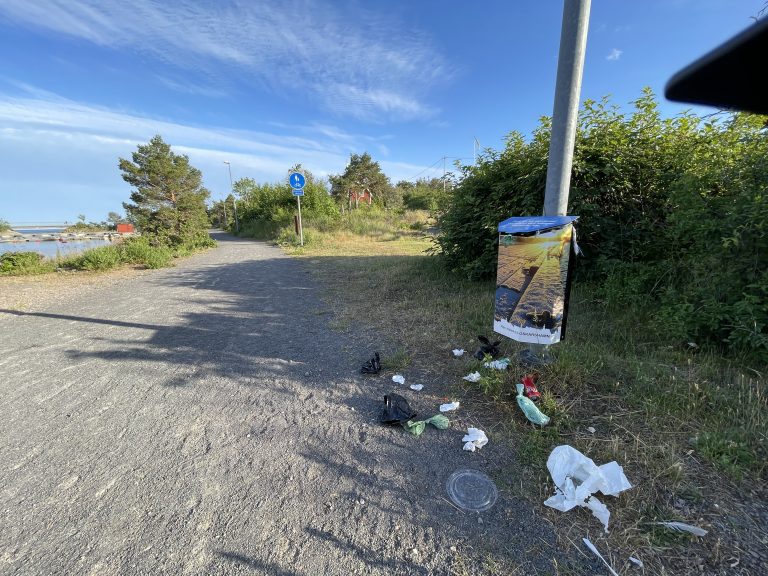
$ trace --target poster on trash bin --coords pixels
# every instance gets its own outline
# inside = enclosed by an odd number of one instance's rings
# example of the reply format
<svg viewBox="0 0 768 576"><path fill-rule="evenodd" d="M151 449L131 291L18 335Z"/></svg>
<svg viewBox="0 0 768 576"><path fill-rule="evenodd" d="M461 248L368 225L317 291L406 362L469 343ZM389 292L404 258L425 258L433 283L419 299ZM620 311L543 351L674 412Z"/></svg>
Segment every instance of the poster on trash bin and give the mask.
<svg viewBox="0 0 768 576"><path fill-rule="evenodd" d="M494 331L517 341L540 344L552 344L564 339L572 266L574 259L574 233L573 222L578 217L568 216L554 217L512 217L499 224L499 254L495 298Z"/></svg>

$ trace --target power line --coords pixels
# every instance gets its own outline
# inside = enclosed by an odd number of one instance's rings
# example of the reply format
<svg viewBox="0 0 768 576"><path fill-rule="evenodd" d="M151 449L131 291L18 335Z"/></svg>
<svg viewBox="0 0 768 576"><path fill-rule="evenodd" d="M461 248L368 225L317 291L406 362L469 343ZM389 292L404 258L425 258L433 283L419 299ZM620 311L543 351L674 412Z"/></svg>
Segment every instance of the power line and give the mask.
<svg viewBox="0 0 768 576"><path fill-rule="evenodd" d="M427 171L431 169L441 162L444 159L441 157L433 163L433 164L426 168L422 170L418 173L410 178L406 179L406 181L410 181L415 180L419 176Z"/></svg>
<svg viewBox="0 0 768 576"><path fill-rule="evenodd" d="M453 160L469 160L469 158L463 157L458 157L444 156L439 158L433 163L428 167L422 170L418 173L411 177L407 179L402 179L405 181L416 181L417 178L429 170L435 168L439 168L439 163L443 162L448 159Z"/></svg>

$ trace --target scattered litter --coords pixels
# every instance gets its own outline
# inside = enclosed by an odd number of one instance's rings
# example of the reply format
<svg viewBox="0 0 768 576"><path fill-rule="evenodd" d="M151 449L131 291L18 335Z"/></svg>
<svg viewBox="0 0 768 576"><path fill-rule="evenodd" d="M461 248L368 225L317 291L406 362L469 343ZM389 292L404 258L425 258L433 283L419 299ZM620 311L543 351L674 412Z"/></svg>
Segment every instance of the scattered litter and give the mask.
<svg viewBox="0 0 768 576"><path fill-rule="evenodd" d="M468 434L463 437L462 441L465 442L463 450L474 452L476 449L480 449L488 443L488 439L484 431L479 429L470 427L468 430Z"/></svg>
<svg viewBox="0 0 768 576"><path fill-rule="evenodd" d="M455 472L449 477L446 483L446 489L452 502L461 509L474 512L482 512L492 507L497 500L498 492L494 482L485 474L477 470L463 469Z"/></svg>
<svg viewBox="0 0 768 576"><path fill-rule="evenodd" d="M452 353L454 357L459 357L463 356L466 351L463 349L454 349L453 348Z"/></svg>
<svg viewBox="0 0 768 576"><path fill-rule="evenodd" d="M643 562L640 560L634 557L630 556L628 560L637 566L642 569L644 566Z"/></svg>
<svg viewBox="0 0 768 576"><path fill-rule="evenodd" d="M527 419L534 424L542 426L549 424L550 418L541 412L531 399L523 396L524 385L520 383L516 385L518 394L517 395L517 402Z"/></svg>
<svg viewBox="0 0 768 576"><path fill-rule="evenodd" d="M426 427L426 424L430 424L441 430L446 429L450 427L450 422L448 418L440 413L425 420L419 421L408 421L402 424L405 429L412 434L417 437L421 435Z"/></svg>
<svg viewBox="0 0 768 576"><path fill-rule="evenodd" d="M524 395L530 399L535 402L539 400L541 395L536 386L536 383L538 379L538 374L527 374L522 378L522 383L524 387Z"/></svg>
<svg viewBox="0 0 768 576"><path fill-rule="evenodd" d="M368 361L361 367L361 373L366 374L377 374L381 371L380 357L378 352L375 352L373 357Z"/></svg>
<svg viewBox="0 0 768 576"><path fill-rule="evenodd" d="M441 404L439 408L440 412L444 412L451 411L457 409L460 405L459 401L455 401L450 403Z"/></svg>
<svg viewBox="0 0 768 576"><path fill-rule="evenodd" d="M701 537L705 536L708 532L705 530L698 527L687 524L681 522L673 521L666 521L664 522L656 522L652 524L654 524L663 526L676 531L681 531L693 534L693 535Z"/></svg>
<svg viewBox="0 0 768 576"><path fill-rule="evenodd" d="M609 570L613 576L619 576L618 574L605 559L591 542L588 538L583 538L583 541L587 548L593 552L605 565Z"/></svg>
<svg viewBox="0 0 768 576"><path fill-rule="evenodd" d="M479 360L483 360L486 355L490 355L492 358L496 358L500 354L498 346L502 342L498 341L491 343L486 336L479 335L478 339L481 343L480 348L475 352L474 357Z"/></svg>
<svg viewBox="0 0 768 576"><path fill-rule="evenodd" d="M695 342L688 342L688 346L691 348L695 349L699 347Z"/></svg>
<svg viewBox="0 0 768 576"><path fill-rule="evenodd" d="M402 424L407 422L417 415L412 409L405 398L395 393L391 393L384 396L384 401L385 407L380 417L380 421L385 424Z"/></svg>
<svg viewBox="0 0 768 576"><path fill-rule="evenodd" d="M510 358L502 358L502 359L490 361L484 363L484 367L496 370L503 371L508 369L510 362Z"/></svg>
<svg viewBox="0 0 768 576"><path fill-rule="evenodd" d="M595 428L590 426L590 427L586 428L588 429L586 430L592 434L593 434L597 431L596 430Z"/></svg>
<svg viewBox="0 0 768 576"><path fill-rule="evenodd" d="M401 375L395 375L392 377L392 381L401 385L405 383L405 378Z"/></svg>
<svg viewBox="0 0 768 576"><path fill-rule="evenodd" d="M588 507L601 522L607 532L610 513L605 505L600 502L594 495L598 491L605 495L615 496L632 486L624 474L622 467L614 461L598 466L590 459L574 448L568 445L562 445L553 449L547 461L547 466L558 492L543 503L547 506L565 512L577 506Z"/></svg>
<svg viewBox="0 0 768 576"><path fill-rule="evenodd" d="M410 384L410 389L417 391L419 391L423 389L423 385L421 384L412 384L411 386Z"/></svg>
<svg viewBox="0 0 768 576"><path fill-rule="evenodd" d="M476 372L471 373L466 376L463 377L464 380L474 383L479 381L481 377L480 373L476 371Z"/></svg>

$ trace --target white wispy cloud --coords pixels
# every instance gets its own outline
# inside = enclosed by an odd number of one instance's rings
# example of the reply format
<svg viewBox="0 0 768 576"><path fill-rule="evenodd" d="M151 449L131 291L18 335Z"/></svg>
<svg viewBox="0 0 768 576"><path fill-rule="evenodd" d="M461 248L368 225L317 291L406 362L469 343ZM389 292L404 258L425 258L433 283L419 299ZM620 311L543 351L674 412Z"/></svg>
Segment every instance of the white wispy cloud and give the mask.
<svg viewBox="0 0 768 576"><path fill-rule="evenodd" d="M616 48L613 48L609 54L607 55L606 59L610 61L618 61L622 55L623 51Z"/></svg>
<svg viewBox="0 0 768 576"><path fill-rule="evenodd" d="M438 112L424 101L431 88L453 76L451 69L434 48L429 38L381 12L375 12L356 4L342 5L320 0L286 0L282 2L206 3L183 0L164 2L149 0L34 0L4 0L0 6L0 14L19 25L74 37L108 48L137 51L186 70L204 71L214 79L222 76L222 66L275 91L291 91L294 95L309 92L319 104L338 114L366 120L407 120L432 117Z"/></svg>
<svg viewBox="0 0 768 576"><path fill-rule="evenodd" d="M0 155L4 160L3 178L0 184L0 204L4 212L0 216L13 221L54 220L67 213L70 220L82 213L95 220L103 219L108 211L120 209L121 203L128 199L129 187L120 178L116 163L119 157L129 158L136 148L158 133L176 152L188 155L192 164L203 172L204 184L212 191L214 198L220 198L229 188L228 174L223 165L224 160L230 161L234 178L250 177L264 183L282 180L291 166L299 162L319 178L342 172L352 153L368 150L383 153L391 136L385 134L379 137L355 134L327 124L310 124L306 126L274 125L271 131L234 130L226 128L188 125L159 118L75 102L29 86L15 84L22 95L0 94ZM383 170L395 182L422 170L424 166L403 162L381 162ZM9 206L24 207L25 212L11 212ZM15 195L19 201L11 202Z"/></svg>

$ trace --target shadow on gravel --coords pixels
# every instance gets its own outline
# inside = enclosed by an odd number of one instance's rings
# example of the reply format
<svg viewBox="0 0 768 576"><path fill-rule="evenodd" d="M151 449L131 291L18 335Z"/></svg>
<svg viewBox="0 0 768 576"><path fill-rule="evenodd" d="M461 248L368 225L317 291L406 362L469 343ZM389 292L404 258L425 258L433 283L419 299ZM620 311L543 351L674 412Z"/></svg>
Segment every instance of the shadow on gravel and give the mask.
<svg viewBox="0 0 768 576"><path fill-rule="evenodd" d="M225 560L259 571L259 573L268 574L272 576L297 576L297 572L284 570L278 566L258 560L258 559L231 552L220 551L216 550L215 555Z"/></svg>
<svg viewBox="0 0 768 576"><path fill-rule="evenodd" d="M217 423L227 430L226 442L210 449L233 447L229 461L221 463L221 475L236 470L244 492L262 490L241 501L249 519L260 519L270 505L272 523L294 505L285 494L302 494L308 508L291 512L306 541L300 544L322 557L332 549L335 557L354 557L373 573L444 573L455 561L456 549L484 564L489 553L515 565L521 574L551 573L553 555L560 565L577 566L555 549L552 529L535 517L530 504L507 497L481 517L458 510L445 499L444 481L456 468L475 467L501 474L509 459L492 446L469 456L461 450L457 426L449 432L429 430L418 440L399 429L385 428L376 424L381 396L393 388L387 377L363 378L356 372L372 350L370 340L330 329L332 314L318 296L318 288L303 262L288 257L260 258L247 256L259 244L220 235L218 241L235 245L219 254L224 261L207 264L204 254L193 263L143 277L138 285L157 292L160 305L141 294L131 295L131 306L146 306L153 323L131 322L127 307L117 318L3 311L11 314L82 323L81 338L94 344L88 348L65 350L69 360L95 359L121 363L130 373L125 380L139 382L156 367L156 381L169 388L167 405L172 412L175 398L184 398L181 387L201 392L189 406L211 419L225 414ZM213 549L216 557L263 573L294 576L283 563L275 564L268 550L257 556ZM273 445L287 446L282 454L264 462L265 449ZM252 478L268 470L263 489ZM234 480L225 474L220 481L228 486ZM239 458L253 458L253 470ZM248 423L229 421L231 414ZM415 562L412 554L425 554Z"/></svg>

